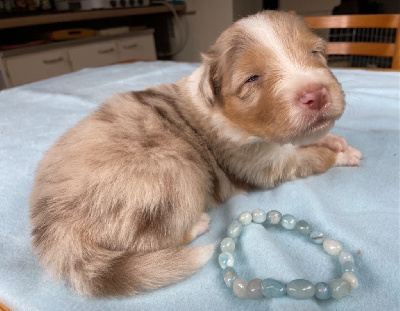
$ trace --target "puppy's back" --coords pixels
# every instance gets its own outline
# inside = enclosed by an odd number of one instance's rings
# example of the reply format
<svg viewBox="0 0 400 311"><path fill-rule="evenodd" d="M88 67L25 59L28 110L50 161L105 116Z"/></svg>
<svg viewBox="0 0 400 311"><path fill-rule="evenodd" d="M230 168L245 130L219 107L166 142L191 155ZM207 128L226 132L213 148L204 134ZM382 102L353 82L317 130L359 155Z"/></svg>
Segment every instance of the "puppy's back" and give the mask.
<svg viewBox="0 0 400 311"><path fill-rule="evenodd" d="M190 125L181 112L173 92L166 88L119 95L103 105L87 118L60 138L46 154L39 166L31 198L34 247L42 263L58 277L66 277L80 293L95 295L136 293L144 289L150 289L174 282L194 272L204 264L212 253L213 246L198 248L183 248L183 238L199 218L205 207L207 194L212 186L208 167L211 155L202 139ZM158 269L160 261L166 263L170 267L164 271Z"/></svg>

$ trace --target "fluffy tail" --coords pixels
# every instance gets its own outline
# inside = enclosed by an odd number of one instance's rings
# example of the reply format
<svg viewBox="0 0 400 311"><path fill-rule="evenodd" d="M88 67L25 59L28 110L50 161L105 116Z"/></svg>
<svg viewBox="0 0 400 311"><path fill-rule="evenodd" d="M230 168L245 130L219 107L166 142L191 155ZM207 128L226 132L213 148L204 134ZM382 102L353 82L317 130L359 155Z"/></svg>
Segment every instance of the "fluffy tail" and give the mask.
<svg viewBox="0 0 400 311"><path fill-rule="evenodd" d="M215 248L214 244L197 247L183 247L166 249L142 254L106 250L92 245L83 245L70 252L66 251L61 254L54 254L54 249L49 252L36 248L44 265L61 277L67 277L73 287L81 294L95 296L134 295L146 290L152 290L181 280L198 271L211 257Z"/></svg>
<svg viewBox="0 0 400 311"><path fill-rule="evenodd" d="M181 280L198 271L210 258L214 251L214 245L208 245L199 247L184 247L177 249L167 249L149 253L137 254L124 253L106 264L108 269L99 275L91 279L89 286L86 290L86 294L97 296L112 295L131 295L140 293L142 291L155 289Z"/></svg>

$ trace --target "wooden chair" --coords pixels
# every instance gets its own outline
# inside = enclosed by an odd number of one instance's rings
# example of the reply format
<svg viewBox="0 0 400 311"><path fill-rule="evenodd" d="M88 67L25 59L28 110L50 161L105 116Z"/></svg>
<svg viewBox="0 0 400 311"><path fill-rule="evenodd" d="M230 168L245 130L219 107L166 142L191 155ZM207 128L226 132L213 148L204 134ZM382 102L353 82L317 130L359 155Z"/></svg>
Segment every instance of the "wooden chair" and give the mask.
<svg viewBox="0 0 400 311"><path fill-rule="evenodd" d="M317 30L326 29L332 29L327 33L331 36L328 40L327 51L327 55L349 55L360 56L383 57L388 58L389 64L387 67L400 70L400 14L384 14L382 15L339 15L315 17L304 17L304 19L311 29ZM334 31L342 31L348 28L347 35L352 33L352 38L347 38L346 42L334 42L340 35L335 38ZM383 34L384 38L377 38L379 34ZM346 33L340 37L345 37Z"/></svg>

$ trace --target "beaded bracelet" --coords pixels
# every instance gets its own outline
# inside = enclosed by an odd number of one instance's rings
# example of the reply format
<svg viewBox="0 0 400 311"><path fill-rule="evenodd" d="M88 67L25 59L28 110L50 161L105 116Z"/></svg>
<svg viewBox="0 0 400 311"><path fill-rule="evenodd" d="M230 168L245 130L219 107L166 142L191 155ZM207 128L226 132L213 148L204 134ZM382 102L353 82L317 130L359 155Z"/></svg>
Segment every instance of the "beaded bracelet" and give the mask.
<svg viewBox="0 0 400 311"><path fill-rule="evenodd" d="M223 271L223 276L225 284L230 288L232 288L235 295L240 298L249 298L256 299L264 297L273 298L281 297L287 294L291 297L298 299L306 299L314 296L320 299L327 299L332 297L338 299L349 295L350 291L358 288L358 281L354 273L355 267L354 262L354 258L348 250L344 250L341 243L336 240L329 238L325 238L324 233L317 231L311 231L310 225L304 220L297 221L295 217L289 214L283 215L278 211L272 210L267 213L261 209L257 209L252 212L243 212L237 220L233 220L229 226L227 232L228 237L223 239L220 246L222 253L218 256L219 263ZM307 280L303 279L297 279L290 282L286 285L279 281L268 278L263 280L259 279L254 279L248 282L244 279L239 277L233 266L234 262L233 252L235 249L235 240L241 233L243 228L252 222L260 224L266 222L271 225L276 225L280 224L283 228L290 230L295 229L301 234L305 236L309 236L310 240L316 244L322 244L324 249L328 254L338 256L339 261L342 266L342 277L331 281L329 283L321 282L314 284Z"/></svg>

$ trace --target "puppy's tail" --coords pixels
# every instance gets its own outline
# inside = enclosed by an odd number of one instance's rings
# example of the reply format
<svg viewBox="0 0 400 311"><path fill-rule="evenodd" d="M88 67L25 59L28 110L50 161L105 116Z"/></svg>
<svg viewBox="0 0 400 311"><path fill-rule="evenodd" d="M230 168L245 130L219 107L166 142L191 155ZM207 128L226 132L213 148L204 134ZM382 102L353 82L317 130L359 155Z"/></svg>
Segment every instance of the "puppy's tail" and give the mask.
<svg viewBox="0 0 400 311"><path fill-rule="evenodd" d="M83 245L79 255L66 252L61 260L57 265L55 258L47 254L41 258L45 265L49 267L61 277L67 277L72 285L80 294L94 296L134 295L146 290L152 290L181 280L198 271L210 258L213 254L216 245L212 244L204 246L171 248L147 253L132 253L106 250L92 245Z"/></svg>

